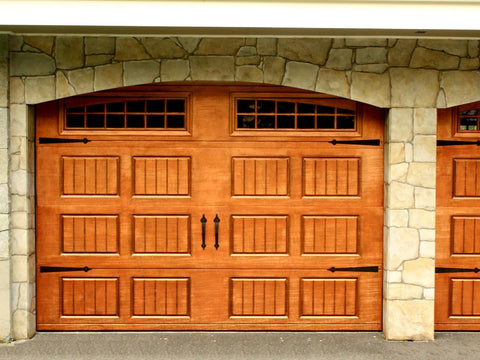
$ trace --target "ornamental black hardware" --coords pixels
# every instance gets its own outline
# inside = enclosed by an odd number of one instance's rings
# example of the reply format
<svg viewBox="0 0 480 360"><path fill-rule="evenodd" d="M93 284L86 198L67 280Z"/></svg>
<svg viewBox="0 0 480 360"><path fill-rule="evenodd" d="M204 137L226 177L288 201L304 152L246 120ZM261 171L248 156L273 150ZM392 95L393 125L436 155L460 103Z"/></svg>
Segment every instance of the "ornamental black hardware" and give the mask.
<svg viewBox="0 0 480 360"><path fill-rule="evenodd" d="M215 243L214 247L215 247L217 251L219 247L219 238L218 240L219 233L218 235L219 228L219 224L220 220L217 213L217 215L214 219L215 227Z"/></svg>
<svg viewBox="0 0 480 360"><path fill-rule="evenodd" d="M328 142L334 145L341 144L363 145L374 146L379 146L380 144L380 140L378 139L364 140L338 140L334 139Z"/></svg>
<svg viewBox="0 0 480 360"><path fill-rule="evenodd" d="M479 273L480 271L480 269L476 267L474 268L452 268L436 267L435 269L435 273L463 273L470 272Z"/></svg>
<svg viewBox="0 0 480 360"><path fill-rule="evenodd" d="M92 270L92 269L86 266L84 267L57 267L45 266L41 266L40 269L40 273L44 273L63 272L84 271L85 272Z"/></svg>
<svg viewBox="0 0 480 360"><path fill-rule="evenodd" d="M52 138L40 137L39 140L39 144L46 144L65 143L81 143L86 144L92 140L90 140L86 138L80 139L76 139L56 138Z"/></svg>
<svg viewBox="0 0 480 360"><path fill-rule="evenodd" d="M205 239L205 235L206 227L207 220L204 214L203 213L201 220L200 220L202 224L202 243L201 247L202 247L204 251L206 247Z"/></svg>
<svg viewBox="0 0 480 360"><path fill-rule="evenodd" d="M334 272L340 271L341 272L377 272L379 271L379 267L377 266L367 266L363 267L356 267L338 268L332 267L328 269L327 270L333 273Z"/></svg>
<svg viewBox="0 0 480 360"><path fill-rule="evenodd" d="M476 141L465 141L445 140L437 140L437 146L450 146L469 145L473 145L480 146L480 140Z"/></svg>

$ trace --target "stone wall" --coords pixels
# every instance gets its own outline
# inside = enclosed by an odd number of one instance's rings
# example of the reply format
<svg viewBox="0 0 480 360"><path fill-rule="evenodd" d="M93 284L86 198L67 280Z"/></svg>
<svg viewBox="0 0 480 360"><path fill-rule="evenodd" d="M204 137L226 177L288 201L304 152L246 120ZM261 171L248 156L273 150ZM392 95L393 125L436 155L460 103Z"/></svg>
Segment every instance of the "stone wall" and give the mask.
<svg viewBox="0 0 480 360"><path fill-rule="evenodd" d="M10 289L0 288L0 304L7 304L11 310L11 334L18 339L30 337L35 332L34 243L34 118L28 105L85 93L126 86L156 82L210 81L262 83L295 87L339 96L390 109L386 123L384 295L384 333L388 339L433 339L434 262L435 252L435 171L436 109L480 100L479 40L458 40L355 38L339 39L317 38L228 38L56 36L10 36L10 54L0 46L0 62L10 56L10 94L0 93L0 164L10 164L8 191L4 170L0 170L0 265L12 269ZM1 85L5 72L0 65L0 91L6 87ZM7 113L11 126L7 127Z"/></svg>

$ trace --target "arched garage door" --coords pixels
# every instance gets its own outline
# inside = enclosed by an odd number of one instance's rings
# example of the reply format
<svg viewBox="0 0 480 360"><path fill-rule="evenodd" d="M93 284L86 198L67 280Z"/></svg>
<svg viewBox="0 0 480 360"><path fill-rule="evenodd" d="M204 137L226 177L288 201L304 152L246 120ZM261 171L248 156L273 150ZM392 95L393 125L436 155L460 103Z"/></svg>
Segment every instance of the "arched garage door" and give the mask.
<svg viewBox="0 0 480 360"><path fill-rule="evenodd" d="M324 330L381 329L382 281L383 173L383 111L347 100L283 88L235 86L150 86L95 94L42 104L37 107L37 250L38 330L137 329Z"/></svg>

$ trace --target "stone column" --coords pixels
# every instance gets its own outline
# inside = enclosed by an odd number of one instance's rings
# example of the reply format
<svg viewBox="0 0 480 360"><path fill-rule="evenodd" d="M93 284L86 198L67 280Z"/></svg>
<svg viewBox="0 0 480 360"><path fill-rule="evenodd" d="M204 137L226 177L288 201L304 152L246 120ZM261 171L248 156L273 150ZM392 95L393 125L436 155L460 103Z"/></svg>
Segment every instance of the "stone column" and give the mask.
<svg viewBox="0 0 480 360"><path fill-rule="evenodd" d="M8 104L9 82L8 78L9 74L8 69L8 35L0 35L0 342L8 340L11 335L11 297L10 248L9 244L10 228L10 198L8 184L9 158L8 157L8 134L9 130L8 123Z"/></svg>
<svg viewBox="0 0 480 360"><path fill-rule="evenodd" d="M384 291L384 335L389 340L433 340L434 332L435 213L436 161L436 110L423 108L392 108L387 119L386 136L385 178L386 186L385 228Z"/></svg>

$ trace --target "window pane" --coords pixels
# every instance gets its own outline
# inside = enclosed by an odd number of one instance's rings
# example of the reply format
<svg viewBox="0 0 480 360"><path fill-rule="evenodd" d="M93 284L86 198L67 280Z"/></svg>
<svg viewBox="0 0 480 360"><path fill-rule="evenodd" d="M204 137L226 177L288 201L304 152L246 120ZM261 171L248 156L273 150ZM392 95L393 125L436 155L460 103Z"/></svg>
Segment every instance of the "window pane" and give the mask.
<svg viewBox="0 0 480 360"><path fill-rule="evenodd" d="M318 116L317 122L317 128L320 129L334 129L335 125L335 118L332 116Z"/></svg>
<svg viewBox="0 0 480 360"><path fill-rule="evenodd" d="M267 116L263 115L265 116L259 116L258 118L258 122L257 127L259 128L263 128L274 129L275 127L275 116Z"/></svg>
<svg viewBox="0 0 480 360"><path fill-rule="evenodd" d="M291 102L278 102L277 105L277 112L280 113L295 113L295 103Z"/></svg>
<svg viewBox="0 0 480 360"><path fill-rule="evenodd" d="M337 128L340 129L354 129L355 124L354 121L354 117L352 116L338 116L337 119Z"/></svg>
<svg viewBox="0 0 480 360"><path fill-rule="evenodd" d="M127 115L127 128L144 128L144 116L142 115Z"/></svg>
<svg viewBox="0 0 480 360"><path fill-rule="evenodd" d="M102 114L87 114L87 128L103 128L104 126L104 115Z"/></svg>
<svg viewBox="0 0 480 360"><path fill-rule="evenodd" d="M278 116L277 121L277 128L284 128L293 129L295 126L295 117L293 116Z"/></svg>
<svg viewBox="0 0 480 360"><path fill-rule="evenodd" d="M148 100L147 103L147 112L164 112L165 110L165 101L163 100Z"/></svg>
<svg viewBox="0 0 480 360"><path fill-rule="evenodd" d="M340 114L351 114L351 115L355 114L355 111L347 109L337 108L337 112Z"/></svg>
<svg viewBox="0 0 480 360"><path fill-rule="evenodd" d="M461 118L460 121L460 130L468 130L473 131L477 130L477 118Z"/></svg>
<svg viewBox="0 0 480 360"><path fill-rule="evenodd" d="M240 113L251 113L255 112L255 101L253 100L238 100L237 103L237 112Z"/></svg>
<svg viewBox="0 0 480 360"><path fill-rule="evenodd" d="M333 114L335 113L335 109L334 107L324 106L318 105L317 108L317 113L320 114Z"/></svg>
<svg viewBox="0 0 480 360"><path fill-rule="evenodd" d="M83 113L84 111L84 107L82 106L80 107L76 107L67 109L67 113Z"/></svg>
<svg viewBox="0 0 480 360"><path fill-rule="evenodd" d="M180 115L168 115L167 118L167 128L184 128L184 116Z"/></svg>
<svg viewBox="0 0 480 360"><path fill-rule="evenodd" d="M181 112L181 113L185 112L185 104L184 100L167 100L167 112Z"/></svg>
<svg viewBox="0 0 480 360"><path fill-rule="evenodd" d="M299 116L297 119L297 128L300 129L314 129L315 127L315 117L313 116Z"/></svg>
<svg viewBox="0 0 480 360"><path fill-rule="evenodd" d="M124 106L125 108L125 103L123 102L118 102L116 103L110 103L106 105L107 107L107 112L123 112L125 111Z"/></svg>
<svg viewBox="0 0 480 360"><path fill-rule="evenodd" d="M470 115L470 116L474 115L478 115L478 109L470 109L468 110L463 111L459 114L464 115Z"/></svg>
<svg viewBox="0 0 480 360"><path fill-rule="evenodd" d="M240 128L255 128L255 116L253 115L238 115L237 118L237 127Z"/></svg>
<svg viewBox="0 0 480 360"><path fill-rule="evenodd" d="M83 128L84 126L84 116L83 114L79 115L73 114L68 114L66 118L66 127L69 128Z"/></svg>
<svg viewBox="0 0 480 360"><path fill-rule="evenodd" d="M104 104L98 104L94 105L90 105L86 107L87 112L99 112L103 113L104 111Z"/></svg>
<svg viewBox="0 0 480 360"><path fill-rule="evenodd" d="M144 101L129 101L131 102L127 102L127 112L144 112Z"/></svg>
<svg viewBox="0 0 480 360"><path fill-rule="evenodd" d="M315 105L311 104L299 103L297 105L298 109L298 113L315 113Z"/></svg>
<svg viewBox="0 0 480 360"><path fill-rule="evenodd" d="M164 116L165 115L147 115L147 128L164 128L165 123Z"/></svg>
<svg viewBox="0 0 480 360"><path fill-rule="evenodd" d="M124 128L125 124L124 117L124 115L107 115L107 128Z"/></svg>
<svg viewBox="0 0 480 360"><path fill-rule="evenodd" d="M273 101L263 100L259 100L257 103L257 112L260 113L274 113L275 111L275 102Z"/></svg>

